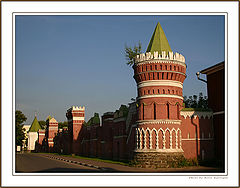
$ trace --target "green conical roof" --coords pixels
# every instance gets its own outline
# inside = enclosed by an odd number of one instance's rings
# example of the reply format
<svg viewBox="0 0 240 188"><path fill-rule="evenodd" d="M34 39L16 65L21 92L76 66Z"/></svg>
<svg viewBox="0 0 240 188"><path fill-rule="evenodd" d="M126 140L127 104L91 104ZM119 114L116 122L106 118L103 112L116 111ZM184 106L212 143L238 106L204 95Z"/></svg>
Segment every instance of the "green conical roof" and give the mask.
<svg viewBox="0 0 240 188"><path fill-rule="evenodd" d="M47 122L47 120L51 120L53 118L49 115L46 120Z"/></svg>
<svg viewBox="0 0 240 188"><path fill-rule="evenodd" d="M36 117L35 117L29 130L29 132L36 132L40 129L41 129L40 125Z"/></svg>
<svg viewBox="0 0 240 188"><path fill-rule="evenodd" d="M159 22L158 22L151 39L146 52L149 52L153 53L154 51L158 51L160 54L162 51L166 51L166 53L171 52L172 52L171 48L166 37L164 32Z"/></svg>

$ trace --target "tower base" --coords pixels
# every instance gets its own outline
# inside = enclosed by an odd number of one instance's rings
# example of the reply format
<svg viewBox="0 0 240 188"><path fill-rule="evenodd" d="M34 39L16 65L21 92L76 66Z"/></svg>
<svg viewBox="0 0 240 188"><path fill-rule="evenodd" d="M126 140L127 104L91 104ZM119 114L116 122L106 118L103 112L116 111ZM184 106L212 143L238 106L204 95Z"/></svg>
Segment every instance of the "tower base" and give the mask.
<svg viewBox="0 0 240 188"><path fill-rule="evenodd" d="M184 158L183 152L135 152L133 158L134 166L144 168L165 168L178 167L179 162L183 160Z"/></svg>

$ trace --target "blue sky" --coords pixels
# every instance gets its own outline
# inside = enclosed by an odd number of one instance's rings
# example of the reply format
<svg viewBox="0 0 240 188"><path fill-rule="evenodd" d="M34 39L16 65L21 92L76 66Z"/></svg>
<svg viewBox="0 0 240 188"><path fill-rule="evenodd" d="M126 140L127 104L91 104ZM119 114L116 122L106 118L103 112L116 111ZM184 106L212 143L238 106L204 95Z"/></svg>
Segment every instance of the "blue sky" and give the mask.
<svg viewBox="0 0 240 188"><path fill-rule="evenodd" d="M127 104L132 101L130 99L136 97L136 84L133 78L133 71L131 67L127 66L124 53L124 45L132 46L141 41L144 53L157 23L159 21L174 52L178 52L185 56L187 67L187 77L184 83L183 94L188 96L202 92L207 96L206 84L197 80L195 73L224 60L224 52L225 48L224 37L224 16L16 16L16 105L16 109L21 111L26 115L27 119L26 124L31 124L36 111L39 120L45 120L49 114L55 117L58 122L66 121L65 113L73 105L86 107L86 122L96 112L102 114L108 111L114 111L119 108L121 104Z"/></svg>

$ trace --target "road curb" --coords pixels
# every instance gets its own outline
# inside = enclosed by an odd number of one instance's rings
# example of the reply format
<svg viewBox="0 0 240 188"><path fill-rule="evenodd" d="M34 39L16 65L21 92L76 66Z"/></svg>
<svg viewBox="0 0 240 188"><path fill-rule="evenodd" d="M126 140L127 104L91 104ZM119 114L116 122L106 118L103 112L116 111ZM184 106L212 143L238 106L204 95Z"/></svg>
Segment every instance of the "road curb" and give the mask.
<svg viewBox="0 0 240 188"><path fill-rule="evenodd" d="M46 157L57 160L65 161L65 162L77 164L83 166L94 168L105 171L105 168L100 167L95 165L83 163L78 161L75 161L67 159L57 157L53 156L43 155Z"/></svg>

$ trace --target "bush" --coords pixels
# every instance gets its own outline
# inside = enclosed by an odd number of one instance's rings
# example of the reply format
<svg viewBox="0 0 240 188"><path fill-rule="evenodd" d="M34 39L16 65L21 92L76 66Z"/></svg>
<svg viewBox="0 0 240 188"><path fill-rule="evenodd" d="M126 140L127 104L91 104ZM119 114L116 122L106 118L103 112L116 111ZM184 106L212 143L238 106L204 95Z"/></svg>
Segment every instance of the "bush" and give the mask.
<svg viewBox="0 0 240 188"><path fill-rule="evenodd" d="M177 167L181 167L180 168L182 167L193 166L198 166L199 164L197 159L196 158L190 159L188 159L184 158L184 159L178 162Z"/></svg>

